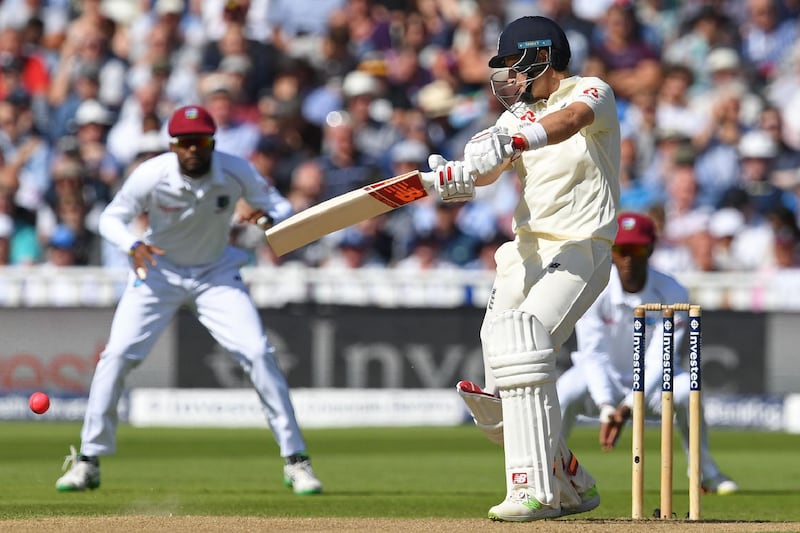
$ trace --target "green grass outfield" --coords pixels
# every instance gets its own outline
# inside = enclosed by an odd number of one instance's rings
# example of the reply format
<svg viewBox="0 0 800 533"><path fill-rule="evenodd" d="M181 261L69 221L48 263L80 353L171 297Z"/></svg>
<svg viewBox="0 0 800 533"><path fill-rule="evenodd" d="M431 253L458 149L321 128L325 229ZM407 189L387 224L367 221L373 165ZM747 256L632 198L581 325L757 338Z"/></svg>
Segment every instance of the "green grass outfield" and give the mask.
<svg viewBox="0 0 800 533"><path fill-rule="evenodd" d="M167 429L119 427L117 455L102 459L102 488L86 493L57 493L53 486L70 443L78 445L78 424L39 422L0 422L0 519L144 514L273 517L337 517L480 518L504 496L502 452L473 427L312 430L305 431L316 472L326 485L322 496L297 497L282 485L282 461L267 429ZM745 521L800 521L800 435L717 430L711 433L712 450L721 468L740 484L741 494L703 497L704 520ZM576 518L624 518L630 516L630 428L626 428L617 451L603 454L596 443L596 429L579 426L568 444L596 477L603 501L599 509ZM647 428L645 505L648 510L659 506L659 428ZM688 510L686 460L676 441L673 509L681 519Z"/></svg>

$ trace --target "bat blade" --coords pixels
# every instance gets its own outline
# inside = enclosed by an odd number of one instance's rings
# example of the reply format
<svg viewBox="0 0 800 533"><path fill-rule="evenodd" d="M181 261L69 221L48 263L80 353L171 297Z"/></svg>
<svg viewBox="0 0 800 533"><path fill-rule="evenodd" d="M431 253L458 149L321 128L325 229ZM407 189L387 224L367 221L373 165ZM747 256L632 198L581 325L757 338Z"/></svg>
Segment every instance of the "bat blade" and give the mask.
<svg viewBox="0 0 800 533"><path fill-rule="evenodd" d="M395 209L429 195L427 190L432 184L432 173L422 173L418 171L412 171L346 193L310 207L277 224L265 232L269 244L276 255L281 256L317 240L328 234Z"/></svg>

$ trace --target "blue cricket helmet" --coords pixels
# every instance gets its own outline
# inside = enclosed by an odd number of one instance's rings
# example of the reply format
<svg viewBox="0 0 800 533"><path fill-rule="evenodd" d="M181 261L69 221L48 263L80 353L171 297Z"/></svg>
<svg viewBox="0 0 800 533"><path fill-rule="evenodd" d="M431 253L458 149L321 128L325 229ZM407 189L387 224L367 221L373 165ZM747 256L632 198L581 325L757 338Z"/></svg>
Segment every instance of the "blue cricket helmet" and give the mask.
<svg viewBox="0 0 800 533"><path fill-rule="evenodd" d="M493 68L505 68L505 58L523 53L523 57L512 68L523 73L527 73L532 70L542 70L549 65L556 71L563 71L567 69L571 55L569 43L565 34L561 27L551 19L540 16L526 16L517 19L508 24L499 37L497 54L489 60L489 66ZM549 48L550 52L548 61L542 62L537 62L538 50L542 48Z"/></svg>

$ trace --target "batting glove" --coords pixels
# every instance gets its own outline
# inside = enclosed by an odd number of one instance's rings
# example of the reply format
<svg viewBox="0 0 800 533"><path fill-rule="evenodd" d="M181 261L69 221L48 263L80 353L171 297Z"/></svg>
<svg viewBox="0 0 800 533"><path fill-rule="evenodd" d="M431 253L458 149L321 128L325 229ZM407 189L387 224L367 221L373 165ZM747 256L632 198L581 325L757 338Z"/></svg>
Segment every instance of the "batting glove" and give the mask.
<svg viewBox="0 0 800 533"><path fill-rule="evenodd" d="M505 128L494 126L476 133L467 143L464 149L464 161L476 174L481 176L489 174L507 165L514 152L512 144L512 137Z"/></svg>
<svg viewBox="0 0 800 533"><path fill-rule="evenodd" d="M465 163L458 161L448 161L438 154L431 154L428 159L429 166L436 175L435 181L435 187L444 202L461 202L470 200L475 197L474 180L470 173L465 170Z"/></svg>

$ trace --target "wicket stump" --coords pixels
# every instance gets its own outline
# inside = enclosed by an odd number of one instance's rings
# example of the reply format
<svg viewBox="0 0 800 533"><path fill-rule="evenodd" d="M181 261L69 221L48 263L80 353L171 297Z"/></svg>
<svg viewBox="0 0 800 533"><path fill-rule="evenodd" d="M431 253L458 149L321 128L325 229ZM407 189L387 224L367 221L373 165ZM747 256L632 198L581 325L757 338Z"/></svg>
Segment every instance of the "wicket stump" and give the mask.
<svg viewBox="0 0 800 533"><path fill-rule="evenodd" d="M633 326L633 371L632 452L632 519L643 519L644 479L645 372L646 316L647 311L660 311L662 315L663 334L662 355L661 432L661 458L660 519L672 519L673 442L674 410L673 400L674 354L674 311L689 311L689 367L690 383L689 406L689 520L699 520L701 513L701 478L700 455L701 401L701 306L686 303L668 304L652 303L639 305L634 309Z"/></svg>

